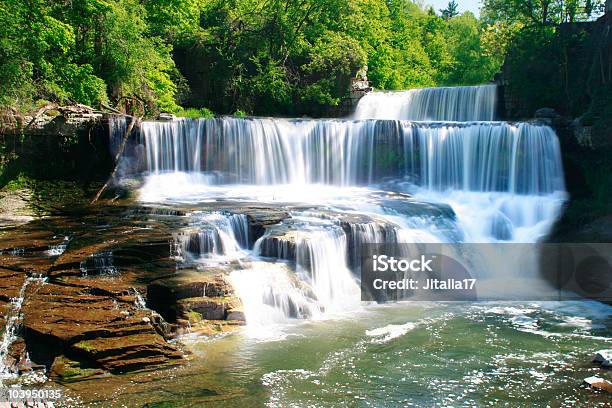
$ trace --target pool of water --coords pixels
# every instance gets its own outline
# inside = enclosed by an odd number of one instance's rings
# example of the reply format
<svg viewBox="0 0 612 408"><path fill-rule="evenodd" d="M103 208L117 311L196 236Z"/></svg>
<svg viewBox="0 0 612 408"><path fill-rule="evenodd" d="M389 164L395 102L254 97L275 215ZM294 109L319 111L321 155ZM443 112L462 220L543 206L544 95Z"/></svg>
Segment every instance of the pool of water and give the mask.
<svg viewBox="0 0 612 408"><path fill-rule="evenodd" d="M71 385L71 395L79 395L83 404L106 407L111 401L117 406L183 407L196 406L226 407L235 406L311 407L496 406L518 406L537 405L564 406L589 405L610 406L610 398L586 388L581 382L588 376L603 373L590 362L595 350L610 347L609 319L611 308L596 302L572 302L508 303L408 303L366 306L359 312L326 320L313 320L291 325L269 326L269 337L251 336L248 328L214 339L182 338L192 353L189 365L174 370L111 378Z"/></svg>

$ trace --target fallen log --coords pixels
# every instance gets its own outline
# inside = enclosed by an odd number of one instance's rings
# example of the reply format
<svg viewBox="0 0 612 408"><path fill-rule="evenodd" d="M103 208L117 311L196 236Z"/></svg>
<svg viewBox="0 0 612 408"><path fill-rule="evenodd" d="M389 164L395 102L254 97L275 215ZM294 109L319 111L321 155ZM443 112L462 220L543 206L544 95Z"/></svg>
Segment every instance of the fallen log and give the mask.
<svg viewBox="0 0 612 408"><path fill-rule="evenodd" d="M85 113L92 113L99 112L86 105L81 104L77 104L68 106L60 106L54 103L50 103L43 106L37 110L32 119L24 129L29 129L42 115L48 111L52 110L56 110L62 113L63 117L68 113L80 114Z"/></svg>

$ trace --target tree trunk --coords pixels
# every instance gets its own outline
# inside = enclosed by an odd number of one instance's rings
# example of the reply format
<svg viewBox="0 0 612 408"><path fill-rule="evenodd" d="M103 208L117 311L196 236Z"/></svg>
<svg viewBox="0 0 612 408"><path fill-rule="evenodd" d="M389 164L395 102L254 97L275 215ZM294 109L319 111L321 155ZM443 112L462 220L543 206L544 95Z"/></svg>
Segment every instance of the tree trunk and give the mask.
<svg viewBox="0 0 612 408"><path fill-rule="evenodd" d="M119 165L120 159L122 155L130 135L136 123L141 120L135 117L131 117L131 121L125 132L122 142L118 151L115 157L115 166L108 180L96 194L90 204L94 204L100 197L114 179L116 175Z"/></svg>

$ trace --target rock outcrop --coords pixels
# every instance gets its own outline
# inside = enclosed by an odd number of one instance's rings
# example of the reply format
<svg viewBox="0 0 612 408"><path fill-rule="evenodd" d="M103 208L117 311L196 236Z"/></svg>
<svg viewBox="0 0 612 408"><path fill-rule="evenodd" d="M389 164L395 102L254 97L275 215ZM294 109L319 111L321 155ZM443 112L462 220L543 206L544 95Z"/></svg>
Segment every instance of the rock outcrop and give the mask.
<svg viewBox="0 0 612 408"><path fill-rule="evenodd" d="M244 325L245 319L241 303L226 278L233 268L229 266L208 268L204 271L186 270L179 270L174 276L153 281L147 286L147 305L159 311L166 320L177 324L180 329L184 330L188 328L193 331L209 333L224 331L233 326Z"/></svg>
<svg viewBox="0 0 612 408"><path fill-rule="evenodd" d="M34 366L42 367L59 380L77 380L105 374L172 366L183 362L184 356L174 343L167 342L173 335L171 326L155 311L144 307L141 293L145 294L146 282L175 272L176 264L171 255L172 234L146 211L133 211L126 207L101 208L71 217L55 217L34 221L18 228L5 230L0 236L0 321L2 329L9 312L18 317L20 325L19 338L11 345L9 366L17 367L27 352ZM17 311L12 303L21 293L24 297Z"/></svg>
<svg viewBox="0 0 612 408"><path fill-rule="evenodd" d="M32 360L52 364L51 358L67 356L93 367L98 367L113 373L119 373L145 368L151 368L180 362L183 358L181 353L173 346L167 343L164 336L167 332L161 319L157 318L152 310L140 309L137 305L135 292L130 286L114 283L113 286L83 278L66 278L60 283L48 283L33 287L27 295L23 308L24 335Z"/></svg>

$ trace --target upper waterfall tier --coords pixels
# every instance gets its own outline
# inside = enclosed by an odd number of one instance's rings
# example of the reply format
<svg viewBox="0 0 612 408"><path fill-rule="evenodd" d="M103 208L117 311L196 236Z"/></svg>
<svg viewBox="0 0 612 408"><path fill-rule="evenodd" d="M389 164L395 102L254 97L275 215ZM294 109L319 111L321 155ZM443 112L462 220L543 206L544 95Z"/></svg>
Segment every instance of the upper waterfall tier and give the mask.
<svg viewBox="0 0 612 408"><path fill-rule="evenodd" d="M372 92L363 97L359 102L354 115L356 119L389 119L423 121L491 121L495 119L496 96L496 85L481 85L477 86L448 87L415 89L396 92Z"/></svg>
<svg viewBox="0 0 612 408"><path fill-rule="evenodd" d="M175 171L208 173L211 183L276 184L299 184L366 185L390 179L403 179L432 190L498 191L526 194L542 194L564 190L563 176L558 139L550 127L525 124L512 124L497 122L467 123L432 123L379 120L348 121L333 120L244 119L227 117L214 119L183 119L170 122L143 122L142 135L148 172L155 173Z"/></svg>

